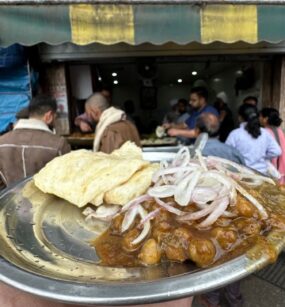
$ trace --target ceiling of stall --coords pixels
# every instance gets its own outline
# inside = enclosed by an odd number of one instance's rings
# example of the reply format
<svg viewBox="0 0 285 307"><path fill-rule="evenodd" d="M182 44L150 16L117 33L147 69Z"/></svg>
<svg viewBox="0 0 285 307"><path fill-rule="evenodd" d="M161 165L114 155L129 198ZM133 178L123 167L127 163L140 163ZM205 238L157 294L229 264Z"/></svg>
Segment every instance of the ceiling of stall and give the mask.
<svg viewBox="0 0 285 307"><path fill-rule="evenodd" d="M120 85L133 85L141 83L143 79L152 79L157 86L164 85L169 85L179 83L188 84L192 84L199 79L204 79L208 80L229 69L236 69L237 75L251 63L251 61L230 61L216 62L209 59L196 59L195 62L191 62L184 58L165 61L157 59L154 61L137 62L136 59L129 59L128 61L116 63L117 62L100 64L94 66L99 78L103 83L110 84L116 80L117 80ZM144 68L153 69L153 73L148 77L141 72ZM113 76L114 73L118 75Z"/></svg>

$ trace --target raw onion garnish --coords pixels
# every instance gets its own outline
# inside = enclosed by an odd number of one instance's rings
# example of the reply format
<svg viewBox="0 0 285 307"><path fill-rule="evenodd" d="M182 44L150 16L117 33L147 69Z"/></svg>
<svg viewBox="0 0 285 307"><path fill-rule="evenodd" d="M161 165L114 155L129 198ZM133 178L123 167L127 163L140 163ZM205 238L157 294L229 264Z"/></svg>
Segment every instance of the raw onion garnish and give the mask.
<svg viewBox="0 0 285 307"><path fill-rule="evenodd" d="M202 157L200 150L196 151L195 158L191 159L190 153L188 147L182 147L172 162L173 163L161 162L159 170L154 173L153 178L154 186L150 187L145 195L138 197L127 204L122 208L121 213L126 213L122 225L122 232L130 228L138 214L141 219L138 228L143 227L142 233L131 243L137 244L143 240L149 233L151 226L151 220L158 215L163 209L176 215L177 221L184 222L188 222L199 220L198 228L208 227L215 223L219 217L224 216L229 218L237 216L236 214L227 210L229 206L233 207L236 206L238 192L254 205L258 211L262 219L266 219L268 215L262 204L247 191L241 184L251 186L256 186L266 182L272 184L276 184L273 180L267 177L257 174L253 171L236 163L217 157ZM148 213L142 206L144 202L149 200L156 201L157 208ZM194 212L187 212L182 210L190 204L195 204L198 210ZM170 202L165 199L169 197L174 197L175 202Z"/></svg>

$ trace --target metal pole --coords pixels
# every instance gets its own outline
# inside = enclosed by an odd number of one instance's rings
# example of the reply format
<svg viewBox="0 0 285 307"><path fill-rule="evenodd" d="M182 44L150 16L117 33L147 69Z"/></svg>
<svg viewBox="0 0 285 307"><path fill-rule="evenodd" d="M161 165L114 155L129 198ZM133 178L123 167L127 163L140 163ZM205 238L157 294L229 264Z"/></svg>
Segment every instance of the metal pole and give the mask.
<svg viewBox="0 0 285 307"><path fill-rule="evenodd" d="M285 4L285 0L0 0L0 6L3 5L49 5L72 4L151 4L155 5L166 4L194 4L198 5L209 4L250 4L275 5Z"/></svg>

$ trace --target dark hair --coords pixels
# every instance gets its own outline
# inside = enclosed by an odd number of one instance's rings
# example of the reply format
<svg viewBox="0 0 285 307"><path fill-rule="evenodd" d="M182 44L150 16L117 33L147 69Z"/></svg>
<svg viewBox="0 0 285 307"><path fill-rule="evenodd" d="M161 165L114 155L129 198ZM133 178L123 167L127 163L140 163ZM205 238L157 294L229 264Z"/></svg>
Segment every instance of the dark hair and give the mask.
<svg viewBox="0 0 285 307"><path fill-rule="evenodd" d="M188 105L188 101L186 100L187 99L182 98L178 99L177 105L179 103L185 104L183 105L187 106Z"/></svg>
<svg viewBox="0 0 285 307"><path fill-rule="evenodd" d="M282 121L281 117L280 119L279 111L274 108L263 108L260 112L260 113L264 118L268 118L268 123L270 126L279 127L281 125Z"/></svg>
<svg viewBox="0 0 285 307"><path fill-rule="evenodd" d="M253 138L258 138L259 135L261 135L260 122L259 124L258 112L256 107L251 105L246 104L242 104L244 105L241 105L238 112L242 119L247 122L245 128L248 132Z"/></svg>
<svg viewBox="0 0 285 307"><path fill-rule="evenodd" d="M190 92L190 94L196 94L201 97L203 97L206 101L208 98L208 92L206 88L204 87L193 87Z"/></svg>
<svg viewBox="0 0 285 307"><path fill-rule="evenodd" d="M243 103L246 103L246 101L251 100L255 101L256 106L258 104L258 100L257 97L253 96L246 96L248 97L244 98Z"/></svg>
<svg viewBox="0 0 285 307"><path fill-rule="evenodd" d="M205 112L199 116L198 117L196 121L195 127L202 133L208 133L209 137L215 137L218 135L220 126L218 117L211 113L209 113Z"/></svg>
<svg viewBox="0 0 285 307"><path fill-rule="evenodd" d="M28 108L30 116L31 115L35 115L42 116L49 111L56 112L57 108L56 100L49 96L44 95L40 95L33 98L32 99L30 103Z"/></svg>
<svg viewBox="0 0 285 307"><path fill-rule="evenodd" d="M23 108L16 113L16 118L17 120L22 119L28 119L29 117L29 108L27 107L25 107Z"/></svg>

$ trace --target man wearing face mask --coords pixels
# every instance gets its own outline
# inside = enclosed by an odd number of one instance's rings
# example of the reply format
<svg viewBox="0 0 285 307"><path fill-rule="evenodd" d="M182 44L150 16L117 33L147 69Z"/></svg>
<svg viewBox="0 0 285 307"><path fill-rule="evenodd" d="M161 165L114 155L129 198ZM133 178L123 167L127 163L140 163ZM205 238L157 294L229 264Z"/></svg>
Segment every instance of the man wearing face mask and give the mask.
<svg viewBox="0 0 285 307"><path fill-rule="evenodd" d="M12 131L0 137L0 187L9 186L15 182L36 173L50 161L57 156L62 155L70 151L70 146L64 138L56 135L52 131L56 114L57 105L55 100L47 96L39 96L32 99L28 108L29 119L19 119L15 125Z"/></svg>
<svg viewBox="0 0 285 307"><path fill-rule="evenodd" d="M218 111L207 103L208 93L206 89L202 87L193 87L190 93L190 99L189 103L192 108L192 112L189 118L184 122L180 124L164 126L166 129L170 129L166 132L171 136L178 137L184 137L189 139L190 143L194 143L196 136L197 138L195 127L196 123L196 119L203 113L210 113L218 116Z"/></svg>

